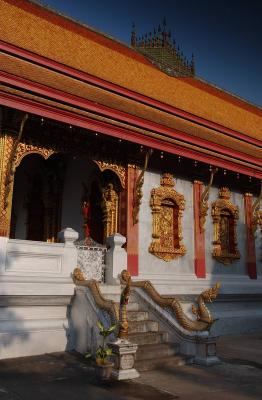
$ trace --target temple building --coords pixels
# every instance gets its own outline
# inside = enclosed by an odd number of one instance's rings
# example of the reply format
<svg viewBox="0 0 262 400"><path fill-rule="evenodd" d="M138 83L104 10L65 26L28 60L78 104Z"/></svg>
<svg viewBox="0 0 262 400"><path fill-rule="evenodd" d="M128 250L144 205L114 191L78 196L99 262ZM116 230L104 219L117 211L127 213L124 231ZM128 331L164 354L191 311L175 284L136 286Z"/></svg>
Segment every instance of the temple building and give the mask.
<svg viewBox="0 0 262 400"><path fill-rule="evenodd" d="M217 319L211 331L214 336L262 329L262 214L260 207L262 192L262 109L197 77L194 57L188 61L173 41L165 22L156 29L139 37L133 25L129 46L30 0L0 0L1 51L0 180L0 296L2 312L0 326L1 358L42 353L75 348L81 351L92 344L95 315L100 312L87 288L74 298L75 284L72 279L73 270L79 265L87 281L94 279L100 281L101 291L115 299L120 292L119 274L126 268L135 282L150 281L161 296L177 296L184 314L192 319L191 304L199 294L220 283L220 291L215 303L209 307ZM172 335L168 313L157 304L153 315L167 330L173 339L193 343L193 332L207 327L189 328L184 324L181 329L174 323L176 334ZM155 300L144 297L142 303L152 310ZM84 300L86 305L85 323L80 322ZM184 353L190 354L191 345L181 347ZM191 332L186 340L187 328Z"/></svg>

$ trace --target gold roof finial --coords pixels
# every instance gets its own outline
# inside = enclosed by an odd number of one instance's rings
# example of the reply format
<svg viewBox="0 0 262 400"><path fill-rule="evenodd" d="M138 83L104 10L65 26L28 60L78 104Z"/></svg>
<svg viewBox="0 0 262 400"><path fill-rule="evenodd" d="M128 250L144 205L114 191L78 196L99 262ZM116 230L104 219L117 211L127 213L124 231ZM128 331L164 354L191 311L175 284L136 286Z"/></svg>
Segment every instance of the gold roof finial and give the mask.
<svg viewBox="0 0 262 400"><path fill-rule="evenodd" d="M131 45L132 47L136 47L137 43L136 32L135 28L135 24L133 21L132 25L131 40Z"/></svg>

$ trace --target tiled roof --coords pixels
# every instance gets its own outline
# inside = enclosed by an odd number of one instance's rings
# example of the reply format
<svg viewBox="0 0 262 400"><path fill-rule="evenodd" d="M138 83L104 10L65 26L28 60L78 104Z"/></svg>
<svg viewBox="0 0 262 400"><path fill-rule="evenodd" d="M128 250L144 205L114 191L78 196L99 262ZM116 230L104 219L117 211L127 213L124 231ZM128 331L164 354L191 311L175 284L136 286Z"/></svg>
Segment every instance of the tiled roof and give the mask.
<svg viewBox="0 0 262 400"><path fill-rule="evenodd" d="M224 126L243 133L257 139L261 139L262 115L262 110L194 78L182 78L170 77L157 69L141 55L131 48L93 31L42 7L25 0L0 0L1 7L0 20L0 26L5 27L2 31L2 39L6 42L87 73L162 102ZM24 64L17 64L16 75L31 74L31 79L38 81L44 80L46 85L53 87L59 86L69 93L76 93L82 97L96 99L102 104L106 103L118 109L125 109L129 113L160 121L164 118L164 124L179 124L176 120L155 110L127 101L123 102L123 98L119 102L116 95L102 94L99 89L95 90L87 85L81 87L77 80L72 80L65 85L62 76L58 79L54 72L50 74L47 70L40 72L36 66L34 71ZM206 135L209 140L222 142L224 137L218 136L213 132L203 129L199 132L192 128L192 135ZM238 146L237 140L227 138L227 146ZM247 145L244 151L249 152L253 150ZM182 129L191 129L189 126Z"/></svg>
<svg viewBox="0 0 262 400"><path fill-rule="evenodd" d="M258 149L256 146L222 134L213 130L199 125L155 108L139 103L135 101L105 90L63 75L46 69L23 60L18 60L14 63L13 57L6 54L3 58L2 67L4 71L14 75L18 72L20 77L36 83L40 83L48 88L53 88L59 90L61 94L66 93L70 94L83 101L87 100L106 106L110 109L119 110L129 115L138 117L146 121L150 121L158 124L161 126L170 128L176 131L184 132L193 137L201 138L208 141L226 146L227 147L262 159L262 150Z"/></svg>

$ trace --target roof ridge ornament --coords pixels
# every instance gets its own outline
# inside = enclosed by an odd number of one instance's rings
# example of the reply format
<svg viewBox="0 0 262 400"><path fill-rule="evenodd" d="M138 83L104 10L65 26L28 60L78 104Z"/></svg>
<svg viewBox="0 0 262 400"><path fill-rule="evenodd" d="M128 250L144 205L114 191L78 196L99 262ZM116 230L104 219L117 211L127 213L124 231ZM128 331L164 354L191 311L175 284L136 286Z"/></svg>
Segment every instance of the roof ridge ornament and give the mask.
<svg viewBox="0 0 262 400"><path fill-rule="evenodd" d="M172 76L176 76L193 77L195 74L195 62L193 53L191 60L187 59L183 54L179 47L176 47L176 43L172 35L171 30L167 28L166 18L164 16L162 27L160 23L157 28L152 29L153 33L149 32L145 33L142 37L137 37L137 35L134 22L132 25L131 38L131 46L140 52L165 73Z"/></svg>

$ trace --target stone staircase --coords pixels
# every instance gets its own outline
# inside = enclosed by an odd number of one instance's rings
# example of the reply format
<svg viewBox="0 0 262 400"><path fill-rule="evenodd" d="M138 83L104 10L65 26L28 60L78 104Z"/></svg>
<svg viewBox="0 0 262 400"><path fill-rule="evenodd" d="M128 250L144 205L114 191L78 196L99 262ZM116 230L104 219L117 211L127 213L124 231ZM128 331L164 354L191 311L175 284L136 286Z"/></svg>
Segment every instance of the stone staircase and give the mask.
<svg viewBox="0 0 262 400"><path fill-rule="evenodd" d="M146 371L161 368L165 366L172 366L185 365L186 363L190 363L190 357L179 354L180 350L179 344L170 342L168 332L160 330L158 321L149 319L149 313L143 309L132 296L127 307L127 313L129 324L129 340L133 343L138 344L138 349L136 355L136 361L135 366L138 371ZM106 289L103 294L107 298L115 301L119 301L119 293L109 293L111 289Z"/></svg>

